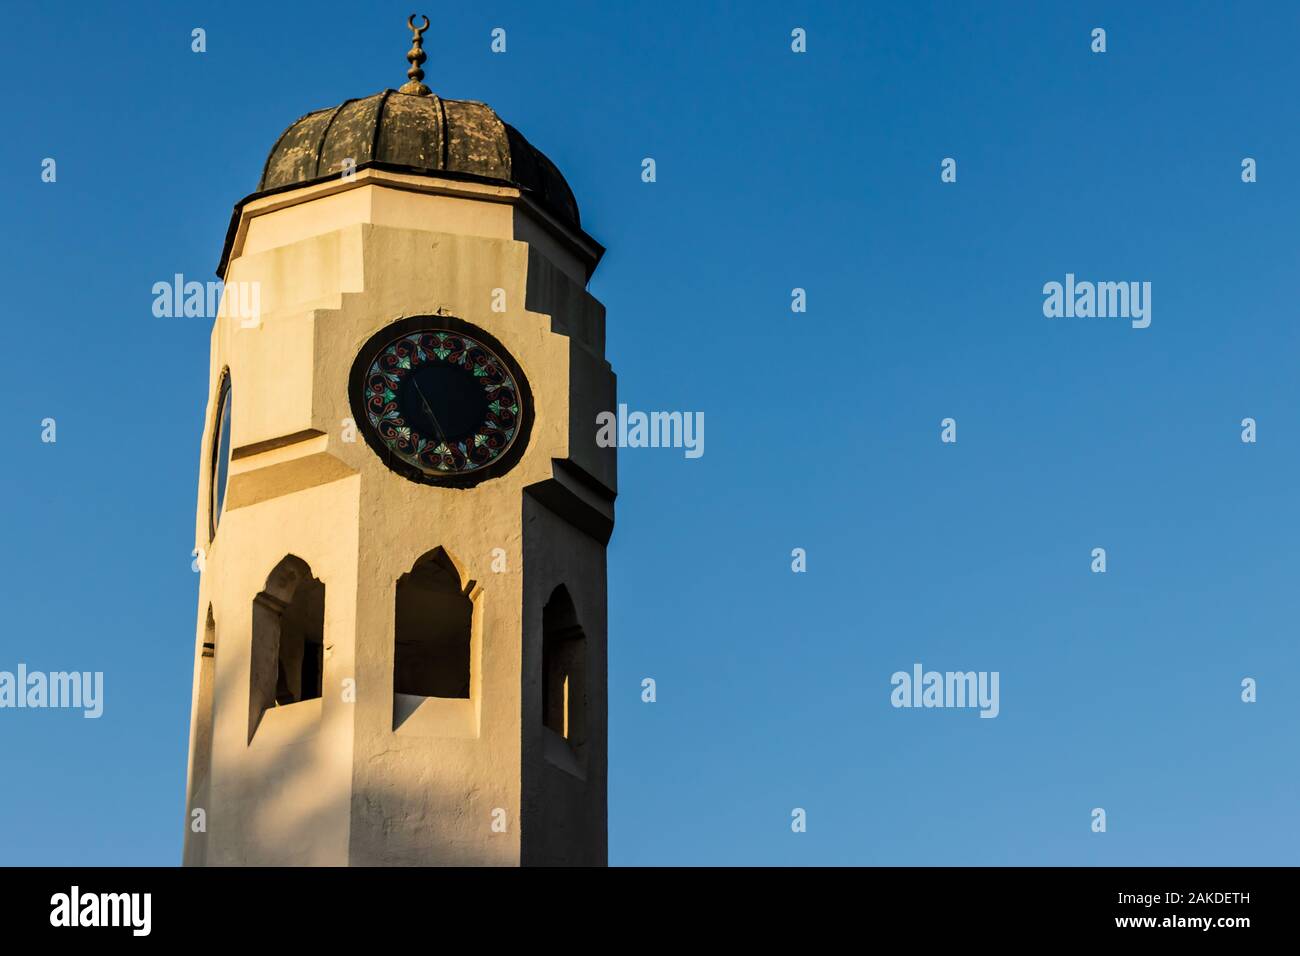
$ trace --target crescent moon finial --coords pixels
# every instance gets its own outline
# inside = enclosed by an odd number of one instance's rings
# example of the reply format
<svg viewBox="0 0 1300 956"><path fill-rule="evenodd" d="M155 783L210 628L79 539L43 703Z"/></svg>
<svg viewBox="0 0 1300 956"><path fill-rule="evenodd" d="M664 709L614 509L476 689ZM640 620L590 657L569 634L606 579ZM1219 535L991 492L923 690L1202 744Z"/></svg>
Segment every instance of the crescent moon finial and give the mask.
<svg viewBox="0 0 1300 956"><path fill-rule="evenodd" d="M430 21L426 15L421 14L424 23L422 27L416 27L414 23L415 14L411 14L408 18L408 27L414 33L417 40L422 39L422 34L430 27Z"/></svg>
<svg viewBox="0 0 1300 956"><path fill-rule="evenodd" d="M429 96L433 92L422 83L424 72L421 67L427 58L422 48L422 35L430 26L429 18L421 13L424 25L417 27L415 23L415 14L411 14L408 18L407 24L413 35L413 44L406 57L411 65L407 72L408 82L399 88L399 92L415 95Z"/></svg>

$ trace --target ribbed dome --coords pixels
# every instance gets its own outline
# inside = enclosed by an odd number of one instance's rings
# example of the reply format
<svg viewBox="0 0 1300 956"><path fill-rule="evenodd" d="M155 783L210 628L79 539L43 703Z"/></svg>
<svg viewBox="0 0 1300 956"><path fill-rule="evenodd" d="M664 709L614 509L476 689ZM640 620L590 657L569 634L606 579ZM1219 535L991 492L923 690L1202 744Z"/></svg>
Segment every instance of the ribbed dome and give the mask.
<svg viewBox="0 0 1300 956"><path fill-rule="evenodd" d="M564 222L580 228L579 210L571 190L555 165L487 105L472 101L442 99L435 95L415 95L389 89L366 98L346 101L339 106L310 113L296 121L281 135L268 156L258 189L259 193L308 183L339 175L350 158L358 169L367 165L411 172L458 176L512 185L524 190Z"/></svg>

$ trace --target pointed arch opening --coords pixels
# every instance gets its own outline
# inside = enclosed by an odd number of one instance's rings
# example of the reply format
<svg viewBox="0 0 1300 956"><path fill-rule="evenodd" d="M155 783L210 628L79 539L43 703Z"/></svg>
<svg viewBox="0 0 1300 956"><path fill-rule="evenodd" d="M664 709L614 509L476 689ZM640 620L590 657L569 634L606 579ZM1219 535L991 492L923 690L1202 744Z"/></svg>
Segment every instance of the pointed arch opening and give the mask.
<svg viewBox="0 0 1300 956"><path fill-rule="evenodd" d="M470 699L473 604L469 596L474 582L464 582L455 564L443 548L439 547L423 555L396 583L394 674L394 693L412 697Z"/></svg>
<svg viewBox="0 0 1300 956"><path fill-rule="evenodd" d="M280 707L320 698L322 694L324 662L324 621L325 585L313 576L310 567L300 558L288 554L267 577L266 588L254 598L252 614L252 657L250 671L250 711L249 738L250 742L263 715L271 707Z"/></svg>

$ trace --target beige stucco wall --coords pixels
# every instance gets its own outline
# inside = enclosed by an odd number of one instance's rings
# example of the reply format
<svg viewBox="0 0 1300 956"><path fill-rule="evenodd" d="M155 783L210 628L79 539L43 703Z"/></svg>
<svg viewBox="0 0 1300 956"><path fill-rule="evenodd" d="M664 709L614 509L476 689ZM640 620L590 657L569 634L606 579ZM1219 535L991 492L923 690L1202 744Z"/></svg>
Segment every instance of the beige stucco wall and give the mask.
<svg viewBox="0 0 1300 956"><path fill-rule="evenodd" d="M211 773L201 788L191 778L188 810L206 800L207 834L187 833L186 862L216 864L500 864L605 861L605 543L575 527L612 520L614 450L595 447L594 411L614 407L614 378L603 356L604 310L584 289L583 237L567 236L508 189L368 172L352 183L314 187L252 203L244 209L225 281L259 282L262 314L255 328L223 315L213 326L207 425L203 439L194 541L207 552L200 584L191 755L201 722L198 653L211 605L216 637ZM535 417L526 452L511 471L467 490L412 483L388 470L358 434L349 442L348 376L357 352L371 335L405 316L454 315L495 336L521 367L532 391ZM441 545L454 560L475 606L470 702L428 698L394 731L394 604L397 579L427 552ZM269 710L248 742L249 672L252 601L277 563L289 553L303 559L326 588L323 698ZM541 759L539 683L541 605L554 582L567 584L578 607L589 645L589 715L588 772L583 782ZM207 542L210 454L218 379L228 366L233 384L233 460L226 507L215 541ZM491 311L495 288L505 289L506 312ZM496 808L505 810L506 833L491 830ZM506 571L491 568L497 548L505 550ZM344 700L347 679L355 680L355 703Z"/></svg>

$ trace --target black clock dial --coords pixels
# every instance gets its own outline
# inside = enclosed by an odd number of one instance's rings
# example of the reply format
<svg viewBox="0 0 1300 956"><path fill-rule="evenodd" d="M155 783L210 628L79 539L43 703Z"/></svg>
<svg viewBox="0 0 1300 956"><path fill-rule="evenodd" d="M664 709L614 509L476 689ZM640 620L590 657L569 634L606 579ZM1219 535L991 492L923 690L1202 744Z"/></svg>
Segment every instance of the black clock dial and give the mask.
<svg viewBox="0 0 1300 956"><path fill-rule="evenodd" d="M526 387L521 384L523 377L486 334L442 317L429 317L426 324L402 322L403 331L378 336L363 350L354 369L354 402L359 399L369 442L397 470L420 481L456 483L456 479L487 476L488 471L508 466L508 456L520 440L525 424Z"/></svg>
<svg viewBox="0 0 1300 956"><path fill-rule="evenodd" d="M483 387L482 380L460 365L441 362L423 365L412 370L398 381L395 398L398 415L421 435L434 437L455 447L477 434L493 412L488 390ZM385 377L384 373L375 371L378 376ZM512 394L508 400L515 402Z"/></svg>

